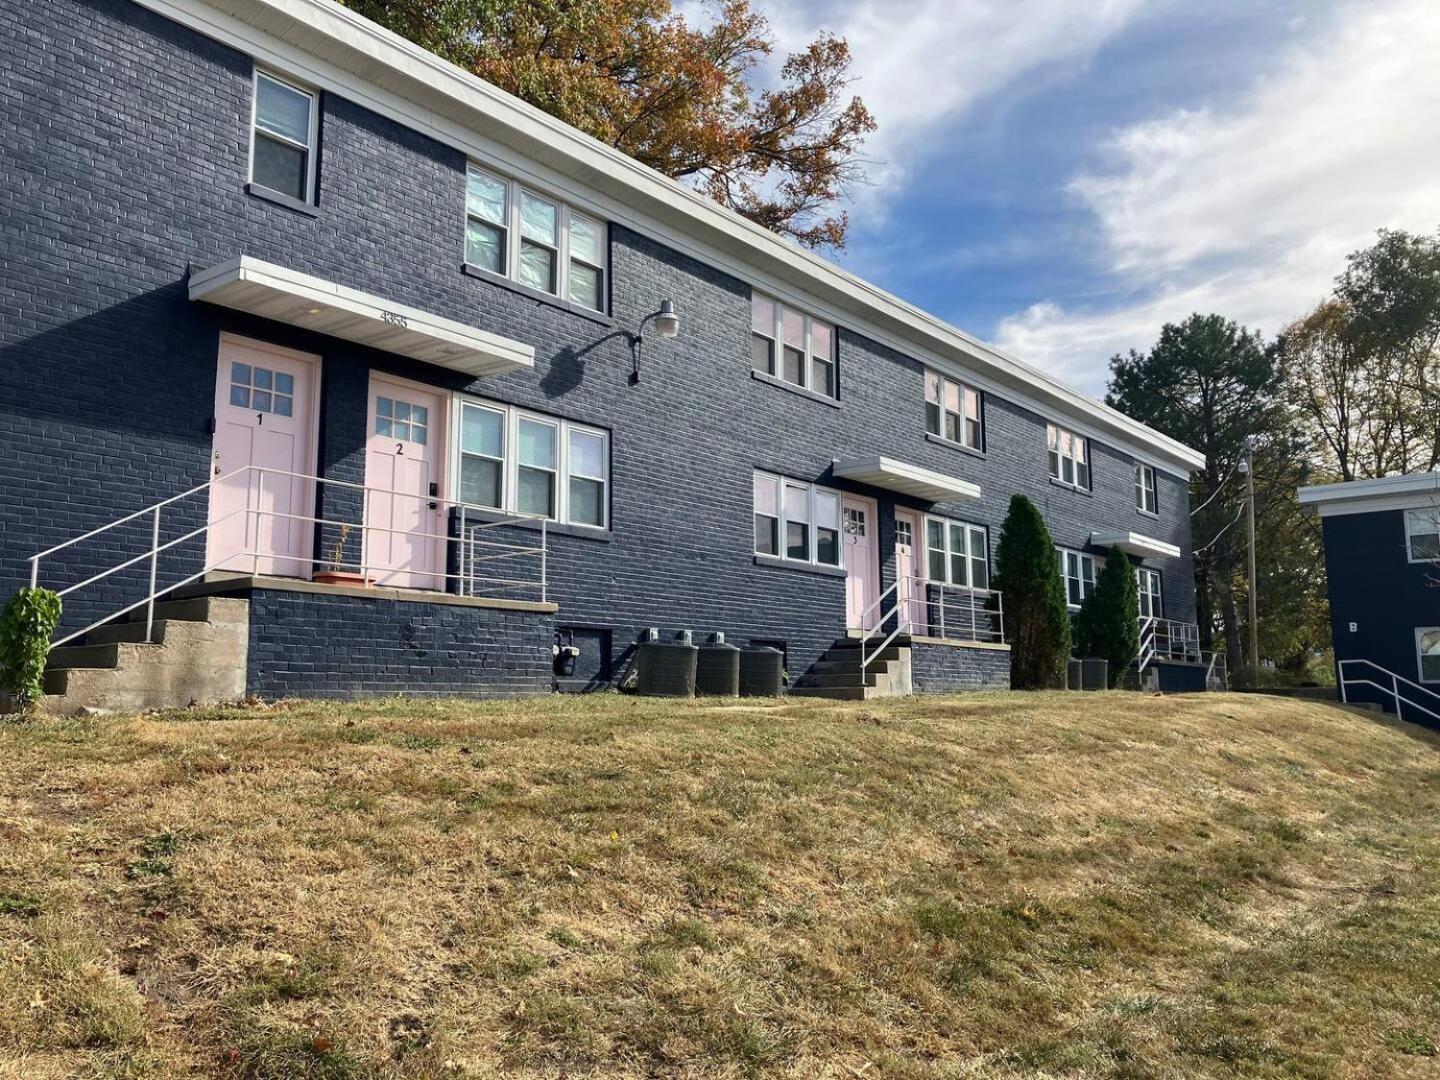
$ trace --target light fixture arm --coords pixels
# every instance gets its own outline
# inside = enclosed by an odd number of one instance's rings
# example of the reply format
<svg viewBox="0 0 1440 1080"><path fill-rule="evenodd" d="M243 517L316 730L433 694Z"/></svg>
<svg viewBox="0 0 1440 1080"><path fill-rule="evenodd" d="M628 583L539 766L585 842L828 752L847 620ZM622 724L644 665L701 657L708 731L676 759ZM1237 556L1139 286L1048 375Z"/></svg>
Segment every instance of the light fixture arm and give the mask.
<svg viewBox="0 0 1440 1080"><path fill-rule="evenodd" d="M644 330L647 324L655 322L660 329L661 335L665 337L677 337L679 323L673 302L667 299L662 301L660 309L642 318L635 331L622 331L629 342L632 352L632 371L628 379L632 386L640 381L640 357L644 339Z"/></svg>

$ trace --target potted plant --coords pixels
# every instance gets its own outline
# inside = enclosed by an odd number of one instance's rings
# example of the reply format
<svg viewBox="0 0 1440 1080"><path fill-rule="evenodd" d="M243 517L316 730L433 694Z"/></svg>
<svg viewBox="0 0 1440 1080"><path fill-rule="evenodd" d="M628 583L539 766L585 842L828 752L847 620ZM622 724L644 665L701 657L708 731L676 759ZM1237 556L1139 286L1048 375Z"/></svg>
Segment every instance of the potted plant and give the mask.
<svg viewBox="0 0 1440 1080"><path fill-rule="evenodd" d="M353 526L347 523L341 526L334 542L329 549L328 569L317 572L314 576L315 581L322 584L343 585L366 587L373 583L365 574L343 570L345 550L347 541Z"/></svg>

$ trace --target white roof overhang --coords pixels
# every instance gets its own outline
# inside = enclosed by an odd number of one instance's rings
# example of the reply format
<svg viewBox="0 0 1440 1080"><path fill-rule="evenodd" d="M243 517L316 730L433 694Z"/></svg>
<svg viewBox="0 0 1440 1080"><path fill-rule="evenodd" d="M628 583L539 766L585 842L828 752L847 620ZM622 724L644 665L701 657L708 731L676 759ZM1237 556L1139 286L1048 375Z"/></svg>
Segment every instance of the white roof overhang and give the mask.
<svg viewBox="0 0 1440 1080"><path fill-rule="evenodd" d="M932 502L953 501L980 497L982 489L975 483L946 475L936 471L877 455L836 461L833 468L833 476L897 492Z"/></svg>
<svg viewBox="0 0 1440 1080"><path fill-rule="evenodd" d="M1126 553L1140 557L1178 558L1182 554L1179 546L1130 531L1098 531L1091 534L1090 545L1107 549L1118 545Z"/></svg>
<svg viewBox="0 0 1440 1080"><path fill-rule="evenodd" d="M412 307L244 255L191 274L188 298L238 310L454 370L479 378L497 375L520 368L534 367L534 347Z"/></svg>
<svg viewBox="0 0 1440 1080"><path fill-rule="evenodd" d="M1436 506L1440 504L1440 472L1421 473L1302 487L1298 489L1298 500L1302 506L1313 506L1322 517Z"/></svg>

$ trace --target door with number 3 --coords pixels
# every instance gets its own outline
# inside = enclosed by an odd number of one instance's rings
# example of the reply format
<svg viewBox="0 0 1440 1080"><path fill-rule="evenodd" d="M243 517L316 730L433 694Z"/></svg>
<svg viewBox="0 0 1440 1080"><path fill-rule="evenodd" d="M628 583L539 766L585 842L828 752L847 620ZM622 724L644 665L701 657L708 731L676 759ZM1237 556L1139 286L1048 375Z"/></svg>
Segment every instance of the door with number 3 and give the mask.
<svg viewBox="0 0 1440 1080"><path fill-rule="evenodd" d="M444 479L445 396L415 383L371 374L366 452L364 561L367 573L377 585L439 590L444 588L446 510L440 501Z"/></svg>

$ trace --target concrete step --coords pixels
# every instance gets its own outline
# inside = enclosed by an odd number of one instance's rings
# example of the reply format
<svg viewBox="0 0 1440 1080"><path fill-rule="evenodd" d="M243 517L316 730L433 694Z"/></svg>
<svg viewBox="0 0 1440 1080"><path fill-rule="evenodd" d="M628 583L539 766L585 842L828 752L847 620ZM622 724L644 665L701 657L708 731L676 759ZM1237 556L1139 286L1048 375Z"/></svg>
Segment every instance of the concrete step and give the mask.
<svg viewBox="0 0 1440 1080"><path fill-rule="evenodd" d="M889 696L876 687L813 687L799 686L791 688L788 692L791 696L812 697L840 700L866 700Z"/></svg>
<svg viewBox="0 0 1440 1080"><path fill-rule="evenodd" d="M248 601L244 599L205 595L159 602L155 605L154 618L160 620L203 622L218 624L233 624L248 621ZM142 608L128 614L128 622L145 623L146 611Z"/></svg>
<svg viewBox="0 0 1440 1080"><path fill-rule="evenodd" d="M858 670L846 672L806 673L793 685L808 688L839 687L858 687L862 685L861 676ZM863 686L877 686L883 677L888 683L889 673L877 665L865 673Z"/></svg>
<svg viewBox="0 0 1440 1080"><path fill-rule="evenodd" d="M90 646L115 643L141 643L145 641L146 625L143 621L110 624L89 632L85 637L85 645ZM164 644L167 632L173 633L172 627L177 624L172 620L158 620L153 624L151 644Z"/></svg>
<svg viewBox="0 0 1440 1080"><path fill-rule="evenodd" d="M841 663L849 663L858 668L862 655L859 647L832 647L822 654L820 662ZM872 662L899 660L906 647L892 645L879 652Z"/></svg>
<svg viewBox="0 0 1440 1080"><path fill-rule="evenodd" d="M69 646L65 646L50 650L45 670L50 671L71 668L114 668L118 666L120 655L119 643L109 643Z"/></svg>

